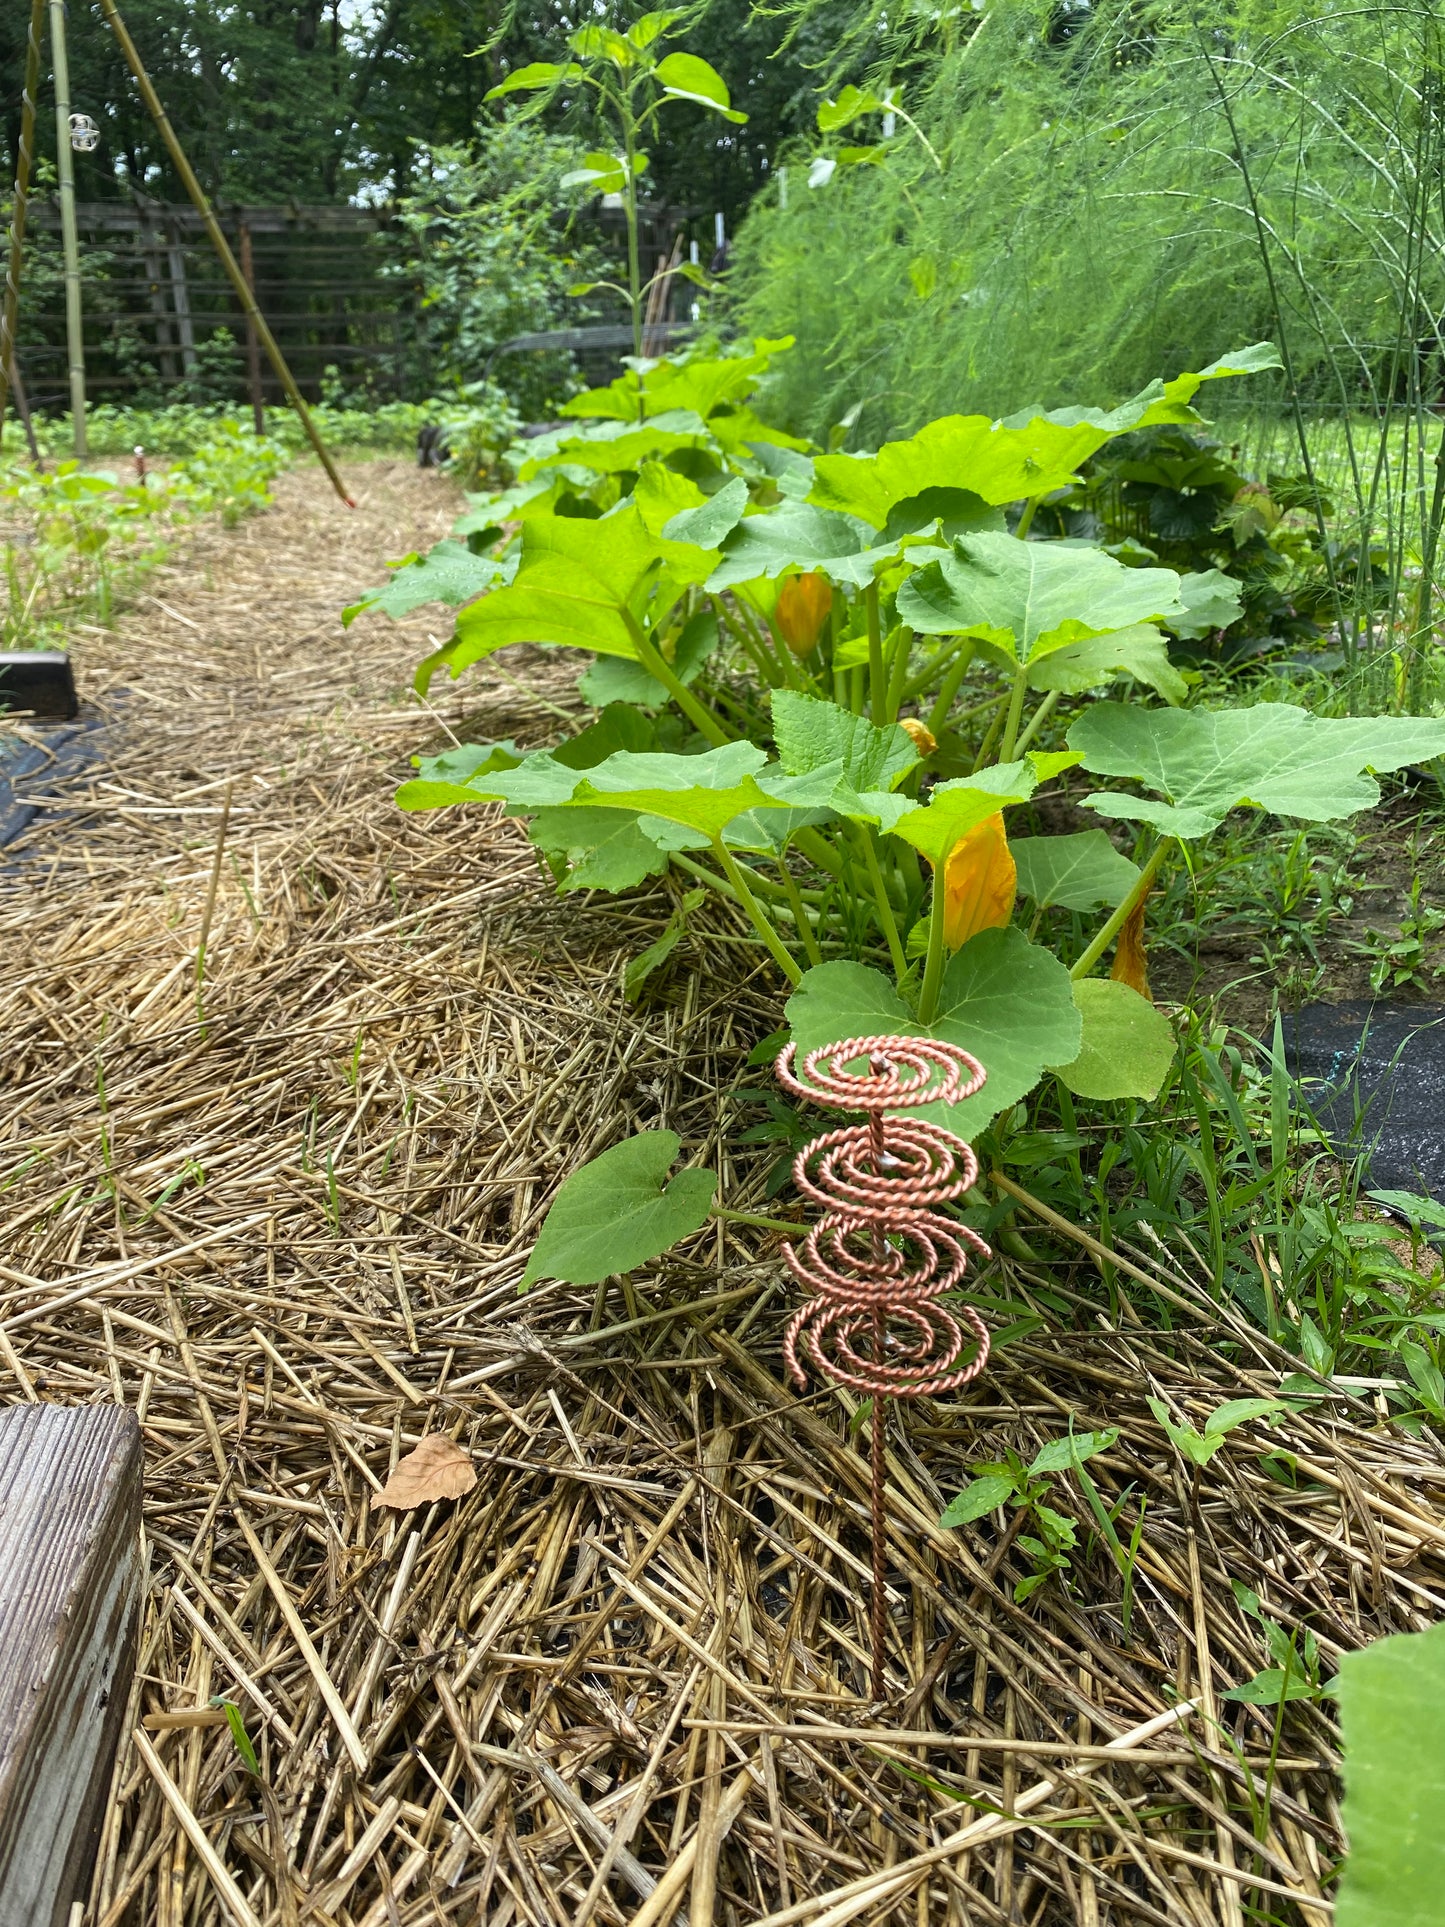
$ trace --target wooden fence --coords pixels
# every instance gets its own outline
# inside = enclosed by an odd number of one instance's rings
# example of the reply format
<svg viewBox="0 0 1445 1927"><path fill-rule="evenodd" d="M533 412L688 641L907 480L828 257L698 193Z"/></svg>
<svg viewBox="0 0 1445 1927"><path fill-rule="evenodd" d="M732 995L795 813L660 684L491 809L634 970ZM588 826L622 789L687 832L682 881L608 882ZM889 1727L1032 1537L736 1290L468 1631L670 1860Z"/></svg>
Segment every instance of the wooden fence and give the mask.
<svg viewBox="0 0 1445 1927"><path fill-rule="evenodd" d="M205 384L238 398L248 391L244 317L192 207L136 200L79 204L88 391L96 401L125 401L146 388L191 391ZM325 369L335 366L344 384L387 396L426 391L430 375L416 289L388 264L382 237L390 223L385 209L289 205L217 207L218 217L303 392L317 399ZM62 303L49 289L58 248L59 210L55 197L37 197L29 214L36 245L22 306L19 359L31 400L39 408L66 406L66 357ZM268 365L260 376L266 401L280 396ZM234 346L214 338L226 329Z"/></svg>

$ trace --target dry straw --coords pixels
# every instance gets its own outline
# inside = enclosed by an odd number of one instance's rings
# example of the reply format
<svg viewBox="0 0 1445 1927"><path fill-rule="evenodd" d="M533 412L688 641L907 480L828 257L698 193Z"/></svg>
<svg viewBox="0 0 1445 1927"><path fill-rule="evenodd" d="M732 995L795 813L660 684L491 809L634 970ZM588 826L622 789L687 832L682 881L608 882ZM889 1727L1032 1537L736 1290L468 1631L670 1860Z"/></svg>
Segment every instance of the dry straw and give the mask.
<svg viewBox="0 0 1445 1927"><path fill-rule="evenodd" d="M1269 1434L1242 1426L1192 1482L1145 1405L1151 1392L1199 1422L1222 1398L1273 1391L1289 1361L1213 1305L1191 1267L1140 1249L1121 1255L1169 1307L1170 1330L1103 1313L1093 1251L1042 1225L1038 1265L996 1260L983 1285L1043 1314L966 1392L918 1404L887 1458L889 1705L867 1695L868 1470L838 1391L784 1388L778 1343L792 1294L773 1234L718 1224L677 1257L595 1293L515 1285L557 1180L628 1130L666 1124L721 1173L730 1203L767 1212L756 1154L736 1152L750 1049L777 1024L776 986L725 906L681 948L652 1002L623 1002L622 962L654 934L664 898L556 903L516 825L487 812L408 820L388 802L419 721L396 695L436 616L339 631L335 609L391 556L443 533L452 509L436 479L381 463L356 472L357 515L294 475L274 512L232 533L209 532L119 631L78 636L79 675L107 719L104 761L7 857L0 905L4 1396L133 1405L144 1425L149 1585L130 1742L120 1762L86 1927L292 1924L843 1923L1241 1922L1246 1907L1322 1927L1339 1839L1332 1714L1291 1704L1272 1768L1273 1716L1220 1699L1267 1660L1229 1582L1252 1586L1285 1627L1314 1626L1328 1673L1342 1649L1438 1618L1445 1596L1442 1453L1344 1397L1311 1406ZM975 1461L1058 1438L1069 1425L1122 1431L1089 1466L1105 1499L1148 1497L1130 1641L1122 1641L1118 1573L1096 1545L1020 1609L1019 1513L944 1532L936 1521ZM479 1473L465 1497L400 1515L373 1503L399 1457L430 1433L456 1439ZM539 742L571 695L555 666L512 662L545 703L497 677L474 684L475 731ZM240 1709L260 1776L208 1708L221 1697ZM216 850L222 851L197 1011L197 950ZM1267 1445L1297 1454L1298 1490L1260 1466ZM448 692L435 733L462 716Z"/></svg>

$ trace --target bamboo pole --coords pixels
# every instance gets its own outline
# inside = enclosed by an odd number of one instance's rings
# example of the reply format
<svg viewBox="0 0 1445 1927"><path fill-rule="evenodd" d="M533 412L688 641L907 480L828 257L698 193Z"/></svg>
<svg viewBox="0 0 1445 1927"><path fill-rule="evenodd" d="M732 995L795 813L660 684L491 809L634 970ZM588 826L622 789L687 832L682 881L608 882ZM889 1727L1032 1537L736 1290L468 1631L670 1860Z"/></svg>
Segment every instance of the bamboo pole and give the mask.
<svg viewBox="0 0 1445 1927"><path fill-rule="evenodd" d="M3 304L0 314L0 437L3 437L4 416L12 363L16 355L18 305L29 188L34 147L41 36L46 0L32 0L25 64L19 146Z"/></svg>
<svg viewBox="0 0 1445 1927"><path fill-rule="evenodd" d="M285 360L257 304L247 280L235 258L205 194L185 154L113 0L99 0L102 14L112 31L137 82L143 100L162 137L175 168L185 186L248 319L255 331L287 396L300 417L309 440L339 497L349 507L355 507Z"/></svg>
<svg viewBox="0 0 1445 1927"><path fill-rule="evenodd" d="M84 461L87 455L85 379L82 300L70 122L70 98L65 23L65 0L48 0L57 125L57 159L64 267L67 354L74 452L77 461Z"/></svg>

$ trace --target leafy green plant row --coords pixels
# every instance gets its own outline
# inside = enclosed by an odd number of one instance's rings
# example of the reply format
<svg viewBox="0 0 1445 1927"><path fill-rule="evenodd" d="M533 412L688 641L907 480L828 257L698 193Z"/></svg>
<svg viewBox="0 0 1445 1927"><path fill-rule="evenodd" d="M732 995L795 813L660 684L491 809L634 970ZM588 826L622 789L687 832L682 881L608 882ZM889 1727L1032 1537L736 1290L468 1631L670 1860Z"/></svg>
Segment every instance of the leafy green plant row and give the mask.
<svg viewBox="0 0 1445 1927"><path fill-rule="evenodd" d="M518 449L516 486L473 504L452 537L352 606L397 614L435 598L459 607L454 634L420 667L419 687L522 642L592 651L578 684L597 719L569 740L526 755L509 741L464 745L423 760L397 800L415 810L499 801L526 819L562 890L626 889L669 870L732 901L789 990L785 1031L801 1049L880 1030L939 1035L974 1051L989 1073L982 1093L935 1115L969 1137L1028 1095L1047 1072L1086 1104L1156 1096L1175 1056L1174 1030L1146 994L1144 914L1154 883L1241 807L1317 822L1346 817L1379 801L1374 775L1445 751L1445 723L1428 718L1319 718L1287 704L1194 709L1168 643L1225 625L1238 606L1236 581L1216 569L1183 574L1073 538L1033 539L1037 516L1113 438L1162 424L1194 428L1200 386L1275 365L1265 345L1149 388L1119 408L946 417L869 455L817 450L765 424L752 400L787 343L757 342L749 353L635 364L610 385L568 402L563 426ZM1081 800L1099 829L1022 837L1009 828L1066 770L1091 779ZM553 1252L553 1273L572 1275L565 1252Z"/></svg>
<svg viewBox="0 0 1445 1927"><path fill-rule="evenodd" d="M284 450L229 421L211 422L209 435L168 469L152 469L127 480L112 472L83 469L72 460L44 473L28 467L0 468L0 519L5 526L5 599L0 629L5 648L64 645L66 623L84 613L108 621L117 596L164 557L175 528L192 517L215 514L228 524L270 502L270 484L290 460Z"/></svg>

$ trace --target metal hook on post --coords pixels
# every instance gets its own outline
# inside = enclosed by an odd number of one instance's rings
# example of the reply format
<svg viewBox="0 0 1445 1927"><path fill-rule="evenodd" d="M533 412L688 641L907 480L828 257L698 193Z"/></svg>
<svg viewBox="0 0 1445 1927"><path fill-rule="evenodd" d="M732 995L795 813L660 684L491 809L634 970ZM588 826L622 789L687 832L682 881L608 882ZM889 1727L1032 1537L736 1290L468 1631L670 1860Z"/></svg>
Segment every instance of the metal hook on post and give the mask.
<svg viewBox="0 0 1445 1927"><path fill-rule="evenodd" d="M255 332L289 401L297 412L309 440L339 497L349 508L356 506L346 489L291 372L257 304L253 292L235 258L205 194L185 154L113 0L100 0L101 13L116 39L136 81L146 107L161 135L173 164L187 190L249 322ZM63 0L51 0L52 7Z"/></svg>

